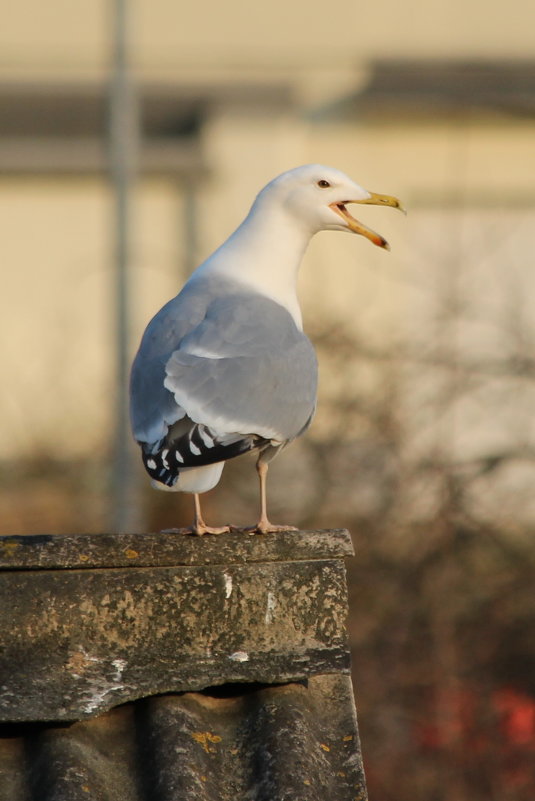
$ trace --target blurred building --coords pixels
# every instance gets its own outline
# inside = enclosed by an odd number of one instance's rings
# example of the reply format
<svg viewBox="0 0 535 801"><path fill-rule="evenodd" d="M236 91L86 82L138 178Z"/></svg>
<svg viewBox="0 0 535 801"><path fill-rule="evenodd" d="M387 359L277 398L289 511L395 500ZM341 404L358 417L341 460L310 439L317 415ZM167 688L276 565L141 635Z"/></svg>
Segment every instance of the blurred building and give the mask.
<svg viewBox="0 0 535 801"><path fill-rule="evenodd" d="M505 13L491 13L485 0L358 3L271 2L268 7L243 2L180 4L170 0L132 1L132 51L141 133L133 231L132 296L132 351L149 317L176 291L187 274L240 223L256 192L277 173L302 163L320 162L341 168L369 189L400 196L410 213L406 219L387 210L367 208L361 217L389 239L393 251L387 255L363 240L324 233L312 242L301 279L306 326L320 337L338 329L355 336L359 368L333 373L324 359L322 396L314 438L337 433L328 410L340 399L367 389L371 405L384 388L384 364L393 370L405 464L447 460L469 475L479 503L487 503L487 467L506 470L486 514L521 512L534 521L535 425L533 421L535 317L530 302L534 284L531 239L535 218L535 10L530 0L511 0ZM0 297L3 383L0 437L4 461L35 458L84 459L109 450L115 397L112 215L106 139L112 26L112 2L29 1L9 7L0 31L0 147L3 289ZM433 511L433 479L422 488L418 478L405 496ZM361 413L348 438L361 446L369 433Z"/></svg>
<svg viewBox="0 0 535 801"><path fill-rule="evenodd" d="M533 540L529 535L535 521L535 341L533 232L535 228L535 9L532 0L513 0L501 6L480 0L289 2L180 3L175 0L131 0L131 51L139 117L138 178L133 199L130 344L132 354L148 318L178 289L185 278L241 221L257 191L276 174L301 163L318 162L341 168L368 189L400 196L409 212L406 218L389 209L362 208L361 218L390 240L390 254L359 238L323 232L312 241L300 278L305 324L320 352L321 396L317 417L308 433L280 456L270 474L272 519L309 527L350 526L358 555L349 567L357 694L370 793L373 798L528 801L533 798ZM109 170L108 131L114 0L22 0L4 5L0 33L0 321L2 384L0 411L0 517L2 534L114 530L109 493L117 405L115 217ZM252 522L256 511L256 480L246 456L227 468L220 486L205 499L210 521ZM132 462L144 484L145 526L163 528L180 523L180 498L150 491L137 456Z"/></svg>

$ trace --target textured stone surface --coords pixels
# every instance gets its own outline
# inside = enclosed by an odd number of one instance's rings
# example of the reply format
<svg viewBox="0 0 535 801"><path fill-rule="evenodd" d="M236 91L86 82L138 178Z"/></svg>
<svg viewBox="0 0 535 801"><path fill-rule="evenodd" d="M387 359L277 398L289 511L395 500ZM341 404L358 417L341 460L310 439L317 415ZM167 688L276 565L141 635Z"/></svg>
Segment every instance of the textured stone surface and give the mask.
<svg viewBox="0 0 535 801"><path fill-rule="evenodd" d="M198 565L249 562L308 560L322 558L337 558L354 555L348 530L293 531L273 533L268 535L253 534L242 530L216 536L195 537L182 530L141 534L101 534L10 536L0 536L0 569L53 569L108 567Z"/></svg>
<svg viewBox="0 0 535 801"><path fill-rule="evenodd" d="M349 653L345 624L347 601L343 557L351 551L347 532L295 532L272 536L227 535L194 539L183 535L139 535L54 537L52 551L44 538L3 538L10 566L0 572L0 689L0 721L79 720L124 702L159 693L195 690L231 682L278 683L299 680L315 674L349 670ZM163 566L173 558L175 566ZM84 568L72 568L82 561Z"/></svg>

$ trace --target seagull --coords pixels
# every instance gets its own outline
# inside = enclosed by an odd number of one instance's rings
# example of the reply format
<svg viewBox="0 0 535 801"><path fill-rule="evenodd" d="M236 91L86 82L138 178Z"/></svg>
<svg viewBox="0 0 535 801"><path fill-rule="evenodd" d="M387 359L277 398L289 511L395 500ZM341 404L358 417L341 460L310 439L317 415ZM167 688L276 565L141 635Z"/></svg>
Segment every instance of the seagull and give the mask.
<svg viewBox="0 0 535 801"><path fill-rule="evenodd" d="M354 218L347 209L348 204L365 204L403 208L396 197L368 192L338 169L315 164L294 168L276 177L259 192L246 218L228 239L195 270L181 291L155 315L146 328L131 370L130 403L133 436L141 447L142 460L155 488L194 494L194 519L191 532L198 535L230 531L228 526L214 527L204 523L199 495L211 489L219 482L225 462L249 451L258 451L256 466L260 488L260 517L253 530L262 533L296 529L292 526L271 524L267 514L266 479L269 463L285 446L308 429L316 409L317 363L313 346L304 332L297 294L297 274L311 236L325 229L360 234L381 248L390 249L384 238Z"/></svg>

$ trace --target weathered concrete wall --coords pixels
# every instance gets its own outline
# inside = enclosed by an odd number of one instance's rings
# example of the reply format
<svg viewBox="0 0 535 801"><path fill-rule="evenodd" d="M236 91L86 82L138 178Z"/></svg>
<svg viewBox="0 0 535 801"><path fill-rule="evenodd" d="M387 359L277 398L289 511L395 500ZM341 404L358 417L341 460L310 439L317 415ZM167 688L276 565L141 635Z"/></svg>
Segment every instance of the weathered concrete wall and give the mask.
<svg viewBox="0 0 535 801"><path fill-rule="evenodd" d="M312 675L349 672L349 651L345 624L347 600L343 558L352 553L349 535L344 531L330 532L291 532L263 537L240 532L214 537L196 538L178 534L0 537L0 646L0 719L7 721L81 720L130 700L161 693L189 691L232 682L258 682L270 684L299 680Z"/></svg>

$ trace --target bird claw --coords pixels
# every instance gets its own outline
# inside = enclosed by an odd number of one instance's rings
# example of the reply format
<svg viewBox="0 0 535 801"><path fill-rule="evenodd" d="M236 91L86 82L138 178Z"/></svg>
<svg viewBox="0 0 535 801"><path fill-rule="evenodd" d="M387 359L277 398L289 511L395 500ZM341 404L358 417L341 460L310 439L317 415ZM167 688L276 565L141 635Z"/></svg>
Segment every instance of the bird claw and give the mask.
<svg viewBox="0 0 535 801"><path fill-rule="evenodd" d="M229 526L217 527L211 527L203 523L201 524L196 524L183 528L172 528L162 529L159 533L166 534L188 534L196 536L202 536L205 534L218 534L227 533L231 530Z"/></svg>
<svg viewBox="0 0 535 801"><path fill-rule="evenodd" d="M256 527L256 531L262 534L280 532L299 531L298 527L293 526L289 525L277 525L269 523L266 525L260 526L260 523Z"/></svg>
<svg viewBox="0 0 535 801"><path fill-rule="evenodd" d="M198 523L190 527L190 531L192 535L198 536L202 536L205 534L213 534L215 535L220 534L227 533L231 530L229 526L215 527L209 526L203 523Z"/></svg>
<svg viewBox="0 0 535 801"><path fill-rule="evenodd" d="M281 532L298 531L297 527L290 525L280 525L272 524L269 520L261 520L254 526L247 527L242 530L252 533L266 534L269 533Z"/></svg>

